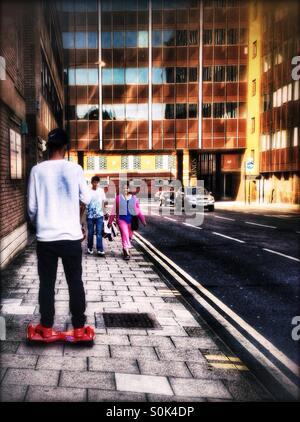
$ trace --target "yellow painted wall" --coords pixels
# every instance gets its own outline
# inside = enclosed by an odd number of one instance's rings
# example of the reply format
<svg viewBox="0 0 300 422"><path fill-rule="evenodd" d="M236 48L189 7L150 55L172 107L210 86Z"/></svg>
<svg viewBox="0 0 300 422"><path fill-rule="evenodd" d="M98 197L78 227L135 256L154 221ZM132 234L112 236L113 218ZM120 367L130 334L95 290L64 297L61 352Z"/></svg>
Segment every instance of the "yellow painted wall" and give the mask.
<svg viewBox="0 0 300 422"><path fill-rule="evenodd" d="M242 160L241 175L241 182L237 200L244 200L245 196L245 175L259 175L259 166L260 134L260 124L261 102L260 88L261 82L261 49L262 45L261 40L261 27L262 7L261 2L249 2L249 40L248 44L249 48L248 55L248 87L247 110L247 141L245 154ZM251 187L250 196L252 201L258 199L258 190L256 195L253 182L249 183L247 180L246 185L246 197L249 198L249 184ZM254 167L252 171L246 170L246 163L252 156L252 151L254 151L253 157L254 159ZM256 94L252 96L252 81L256 79ZM253 56L253 44L256 40L257 44L257 53L255 59ZM252 134L252 118L255 118L255 132ZM255 12L255 7L257 8L256 13Z"/></svg>

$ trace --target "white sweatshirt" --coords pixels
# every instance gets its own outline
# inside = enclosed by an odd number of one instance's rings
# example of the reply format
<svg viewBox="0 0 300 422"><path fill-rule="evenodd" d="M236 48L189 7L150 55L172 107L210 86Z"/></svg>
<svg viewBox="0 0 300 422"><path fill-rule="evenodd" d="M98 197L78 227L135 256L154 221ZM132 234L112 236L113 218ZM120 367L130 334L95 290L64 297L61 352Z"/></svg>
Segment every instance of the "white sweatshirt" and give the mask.
<svg viewBox="0 0 300 422"><path fill-rule="evenodd" d="M45 161L33 167L30 174L28 189L28 213L31 221L36 227L37 241L78 240L82 238L82 234L80 222L80 215L79 200L86 204L90 202L91 198L91 194L84 177L82 167L63 159L59 160L51 160Z"/></svg>

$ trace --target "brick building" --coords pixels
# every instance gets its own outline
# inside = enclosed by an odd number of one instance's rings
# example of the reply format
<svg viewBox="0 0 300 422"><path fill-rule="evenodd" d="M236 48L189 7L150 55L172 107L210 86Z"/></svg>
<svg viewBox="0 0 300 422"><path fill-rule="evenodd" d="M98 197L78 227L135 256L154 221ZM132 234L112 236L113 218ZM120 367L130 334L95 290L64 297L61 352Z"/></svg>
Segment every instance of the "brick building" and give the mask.
<svg viewBox="0 0 300 422"><path fill-rule="evenodd" d="M47 132L54 127L63 125L63 103L64 99L61 34L58 23L57 13L53 2L39 1L33 1L29 3L22 1L4 1L0 2L0 18L1 22L0 51L2 69L0 85L0 153L1 172L0 181L0 190L1 194L0 215L1 267L5 266L26 244L28 239L28 234L26 210L26 198L27 178L31 167L43 158L43 142L46 138Z"/></svg>

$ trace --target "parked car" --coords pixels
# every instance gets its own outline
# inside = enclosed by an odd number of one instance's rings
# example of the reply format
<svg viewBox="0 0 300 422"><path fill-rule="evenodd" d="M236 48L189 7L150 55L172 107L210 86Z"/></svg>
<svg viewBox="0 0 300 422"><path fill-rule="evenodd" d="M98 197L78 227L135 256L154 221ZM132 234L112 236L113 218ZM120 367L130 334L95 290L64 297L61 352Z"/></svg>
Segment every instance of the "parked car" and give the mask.
<svg viewBox="0 0 300 422"><path fill-rule="evenodd" d="M209 211L214 211L214 207L215 201L213 194L206 189L205 188L193 187L186 187L183 194L184 196L184 203L188 205L189 207L194 208L196 208L197 204L198 206L202 206Z"/></svg>

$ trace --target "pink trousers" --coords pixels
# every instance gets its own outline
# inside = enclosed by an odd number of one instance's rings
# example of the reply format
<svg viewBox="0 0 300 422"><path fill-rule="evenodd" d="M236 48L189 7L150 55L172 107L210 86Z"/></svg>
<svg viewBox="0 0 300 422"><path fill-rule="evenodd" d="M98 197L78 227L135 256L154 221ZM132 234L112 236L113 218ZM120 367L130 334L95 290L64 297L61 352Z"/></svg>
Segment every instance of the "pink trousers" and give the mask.
<svg viewBox="0 0 300 422"><path fill-rule="evenodd" d="M128 224L126 221L118 219L118 225L120 230L122 242L123 249L128 249L132 247L131 243L132 235L133 237L133 232L131 228L131 224Z"/></svg>

